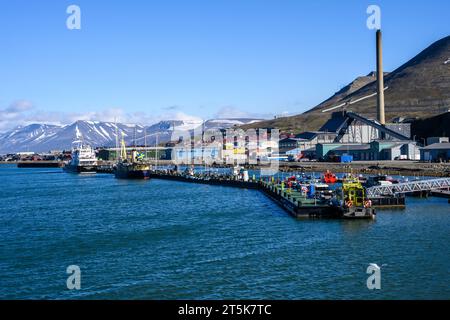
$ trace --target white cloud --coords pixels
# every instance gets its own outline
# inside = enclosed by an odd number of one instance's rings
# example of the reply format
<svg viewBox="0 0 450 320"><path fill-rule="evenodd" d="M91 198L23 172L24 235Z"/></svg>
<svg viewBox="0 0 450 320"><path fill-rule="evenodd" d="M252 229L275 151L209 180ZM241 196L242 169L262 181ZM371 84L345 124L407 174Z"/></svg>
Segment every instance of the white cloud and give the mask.
<svg viewBox="0 0 450 320"><path fill-rule="evenodd" d="M0 132L6 130L11 129L11 128L21 124L23 118L26 113L34 108L33 104L29 101L25 100L19 100L12 102L9 106L4 109L0 109Z"/></svg>
<svg viewBox="0 0 450 320"><path fill-rule="evenodd" d="M11 103L11 105L4 111L11 113L17 113L24 112L30 110L34 108L33 104L30 101L26 100L18 100Z"/></svg>
<svg viewBox="0 0 450 320"><path fill-rule="evenodd" d="M89 112L68 112L46 111L39 110L34 107L32 103L26 100L20 100L14 102L6 108L0 110L0 132L4 132L12 129L18 126L23 126L35 123L41 123L59 125L67 125L79 120L114 122L115 121L123 123L133 124L150 125L163 120L182 120L190 122L202 122L201 118L171 109L171 111L156 115L143 112L135 112L129 113L120 108L110 108L99 111Z"/></svg>
<svg viewBox="0 0 450 320"><path fill-rule="evenodd" d="M253 113L247 112L239 109L233 106L225 106L220 108L214 116L214 118L222 119L239 118L254 118L263 119L272 118L272 114Z"/></svg>

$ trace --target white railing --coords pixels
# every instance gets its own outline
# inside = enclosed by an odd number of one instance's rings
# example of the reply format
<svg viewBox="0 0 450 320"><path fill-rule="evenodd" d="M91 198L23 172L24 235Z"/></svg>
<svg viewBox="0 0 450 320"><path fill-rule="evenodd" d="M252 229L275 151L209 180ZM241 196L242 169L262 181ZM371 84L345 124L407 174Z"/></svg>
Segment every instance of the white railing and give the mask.
<svg viewBox="0 0 450 320"><path fill-rule="evenodd" d="M366 192L368 197L374 197L386 195L390 195L389 196L402 193L406 193L420 191L428 191L446 188L450 187L450 178L439 178L441 179L436 179L422 180L410 182L379 186L375 186L367 188Z"/></svg>

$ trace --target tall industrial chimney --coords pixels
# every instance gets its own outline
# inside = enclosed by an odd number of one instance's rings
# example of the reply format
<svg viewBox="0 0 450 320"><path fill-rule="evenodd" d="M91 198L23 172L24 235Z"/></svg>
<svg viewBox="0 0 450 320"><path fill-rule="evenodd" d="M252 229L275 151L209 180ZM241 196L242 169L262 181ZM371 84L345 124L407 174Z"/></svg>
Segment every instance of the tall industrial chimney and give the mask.
<svg viewBox="0 0 450 320"><path fill-rule="evenodd" d="M376 40L377 62L377 119L383 126L385 123L385 113L384 92L384 79L383 68L382 45L382 35L381 30L377 30L376 35Z"/></svg>

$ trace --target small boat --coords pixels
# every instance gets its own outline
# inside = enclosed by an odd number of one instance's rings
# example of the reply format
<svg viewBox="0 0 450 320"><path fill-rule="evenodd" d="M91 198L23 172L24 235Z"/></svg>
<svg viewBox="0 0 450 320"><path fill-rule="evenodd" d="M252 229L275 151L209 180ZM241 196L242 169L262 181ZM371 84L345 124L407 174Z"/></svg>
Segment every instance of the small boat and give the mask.
<svg viewBox="0 0 450 320"><path fill-rule="evenodd" d="M94 151L91 146L85 145L81 142L78 146L72 149L72 158L70 162L64 165L63 169L65 172L86 174L87 173L92 174L96 174L97 163L97 159Z"/></svg>
<svg viewBox="0 0 450 320"><path fill-rule="evenodd" d="M323 182L329 184L333 184L337 182L337 177L333 173L328 170L324 173L324 175L322 179Z"/></svg>
<svg viewBox="0 0 450 320"><path fill-rule="evenodd" d="M355 178L351 178L343 181L342 188L336 193L336 197L333 201L335 205L340 207L342 211L342 218L347 219L375 219L376 213L375 208L373 208L371 200L366 197L366 193L364 188L359 180Z"/></svg>

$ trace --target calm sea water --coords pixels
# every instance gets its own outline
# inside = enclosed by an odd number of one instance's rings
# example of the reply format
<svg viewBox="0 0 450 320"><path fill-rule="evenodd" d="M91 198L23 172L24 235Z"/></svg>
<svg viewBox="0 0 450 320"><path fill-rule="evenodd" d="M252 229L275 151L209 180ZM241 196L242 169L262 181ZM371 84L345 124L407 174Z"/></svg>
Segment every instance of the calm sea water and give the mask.
<svg viewBox="0 0 450 320"><path fill-rule="evenodd" d="M149 181L120 181L109 175L82 176L62 173L60 169L19 169L4 164L0 170L0 299L11 299L253 299L450 299L450 206L445 199L408 199L408 209L380 211L376 221L297 221L289 216L261 193L229 188L153 180ZM381 265L381 290L369 291L366 286L366 269L369 263ZM77 264L81 269L81 290L71 291L66 288L66 267Z"/></svg>

